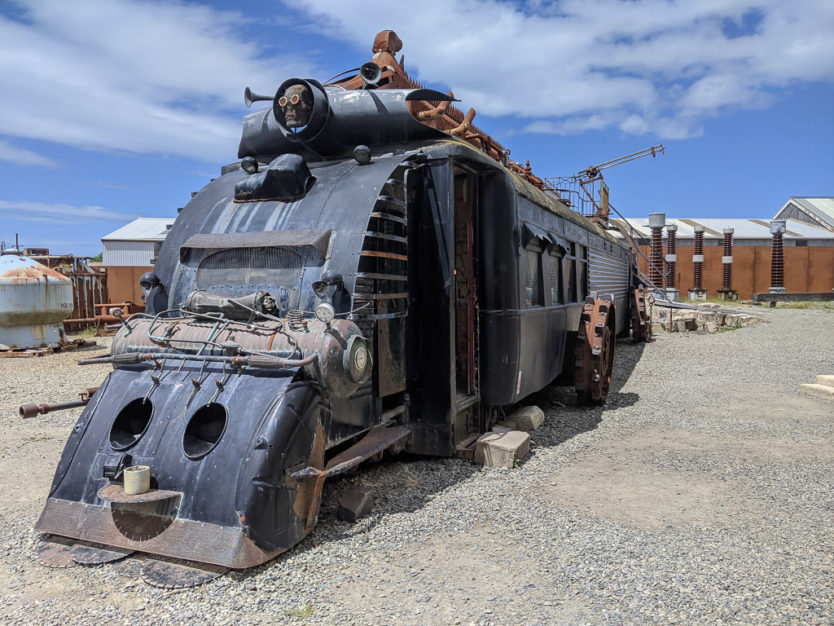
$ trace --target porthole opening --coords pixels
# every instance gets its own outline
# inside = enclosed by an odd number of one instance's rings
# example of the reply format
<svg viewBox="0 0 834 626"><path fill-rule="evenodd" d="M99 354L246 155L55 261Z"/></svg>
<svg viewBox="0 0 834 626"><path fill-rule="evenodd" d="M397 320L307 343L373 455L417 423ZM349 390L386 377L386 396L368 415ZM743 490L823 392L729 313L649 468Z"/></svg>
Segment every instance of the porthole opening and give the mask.
<svg viewBox="0 0 834 626"><path fill-rule="evenodd" d="M147 429L153 413L153 407L150 401L145 401L141 398L137 398L126 405L118 414L112 425L109 438L112 449L118 451L125 450L131 447L140 439Z"/></svg>
<svg viewBox="0 0 834 626"><path fill-rule="evenodd" d="M183 449L186 456L191 459L198 459L209 453L218 443L225 429L227 418L226 409L219 403L210 403L197 410L191 418L186 428L183 440Z"/></svg>

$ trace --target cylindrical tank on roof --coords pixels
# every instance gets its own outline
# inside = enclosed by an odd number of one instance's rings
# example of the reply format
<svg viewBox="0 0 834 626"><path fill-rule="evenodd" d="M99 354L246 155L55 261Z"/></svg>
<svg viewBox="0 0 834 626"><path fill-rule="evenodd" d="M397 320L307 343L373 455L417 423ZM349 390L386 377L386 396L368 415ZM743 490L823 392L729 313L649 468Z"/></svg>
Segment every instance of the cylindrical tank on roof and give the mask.
<svg viewBox="0 0 834 626"><path fill-rule="evenodd" d="M0 255L0 350L34 348L58 342L63 336L62 321L71 314L73 309L73 287L70 278L29 258L15 254Z"/></svg>

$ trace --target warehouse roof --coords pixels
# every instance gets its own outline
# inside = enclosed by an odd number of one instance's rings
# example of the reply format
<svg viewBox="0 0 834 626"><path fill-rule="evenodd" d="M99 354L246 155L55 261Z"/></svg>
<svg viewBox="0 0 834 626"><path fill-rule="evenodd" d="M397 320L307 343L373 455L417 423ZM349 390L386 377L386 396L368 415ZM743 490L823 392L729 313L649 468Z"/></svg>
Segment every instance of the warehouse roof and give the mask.
<svg viewBox="0 0 834 626"><path fill-rule="evenodd" d="M791 197L774 216L774 219L780 219L791 218L816 223L824 227L834 230L834 197Z"/></svg>
<svg viewBox="0 0 834 626"><path fill-rule="evenodd" d="M174 218L144 218L140 217L135 219L126 225L102 237L101 241L156 241L160 242L165 240L169 228L175 222Z"/></svg>
<svg viewBox="0 0 834 626"><path fill-rule="evenodd" d="M770 220L754 219L722 218L666 218L666 225L674 223L678 226L677 239L689 239L694 238L694 226L704 226L704 239L722 239L724 228L734 228L733 239L771 239ZM834 240L834 232L827 229L792 219L787 219L784 239L819 239ZM626 221L640 236L648 239L651 235L648 217L644 218L632 218L611 220L622 224ZM613 234L619 235L618 231Z"/></svg>

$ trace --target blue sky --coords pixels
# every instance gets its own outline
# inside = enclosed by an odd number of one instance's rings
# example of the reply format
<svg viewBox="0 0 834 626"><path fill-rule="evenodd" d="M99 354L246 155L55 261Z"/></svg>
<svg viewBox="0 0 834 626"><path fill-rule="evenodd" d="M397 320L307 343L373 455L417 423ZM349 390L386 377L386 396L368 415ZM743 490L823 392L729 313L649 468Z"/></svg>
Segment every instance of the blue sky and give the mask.
<svg viewBox="0 0 834 626"><path fill-rule="evenodd" d="M628 217L664 210L671 217L771 217L790 196L834 196L834 3L829 0L559 1L433 0L368 4L355 0L264 1L256 3L111 0L4 0L0 5L0 241L12 242L18 232L25 247L50 247L54 252L94 255L101 251L100 238L138 216L169 217L237 155L244 86L269 94L288 76L326 78L369 60L374 34L393 28L404 42L405 67L412 76L436 88L453 90L462 108L476 108L476 124L512 150L511 159L530 162L538 176L567 176L588 166L662 142L668 150L664 156L639 160L605 172L614 205Z"/></svg>

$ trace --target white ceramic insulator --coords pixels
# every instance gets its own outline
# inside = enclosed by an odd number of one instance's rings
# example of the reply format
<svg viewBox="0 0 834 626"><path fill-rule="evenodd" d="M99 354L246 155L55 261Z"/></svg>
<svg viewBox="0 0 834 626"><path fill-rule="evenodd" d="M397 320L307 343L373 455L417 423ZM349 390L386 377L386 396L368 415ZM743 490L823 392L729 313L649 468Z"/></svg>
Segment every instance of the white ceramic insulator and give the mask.
<svg viewBox="0 0 834 626"><path fill-rule="evenodd" d="M733 256L722 256L722 264L732 264L733 262Z"/></svg>
<svg viewBox="0 0 834 626"><path fill-rule="evenodd" d="M124 479L124 491L126 495L136 495L146 493L150 490L150 470L149 466L139 465L125 468L123 475Z"/></svg>
<svg viewBox="0 0 834 626"><path fill-rule="evenodd" d="M703 263L704 261L704 255L702 254L700 255L693 255L692 258L693 263Z"/></svg>
<svg viewBox="0 0 834 626"><path fill-rule="evenodd" d="M668 254L664 257L667 263L676 262L677 260L677 255L675 254Z"/></svg>

